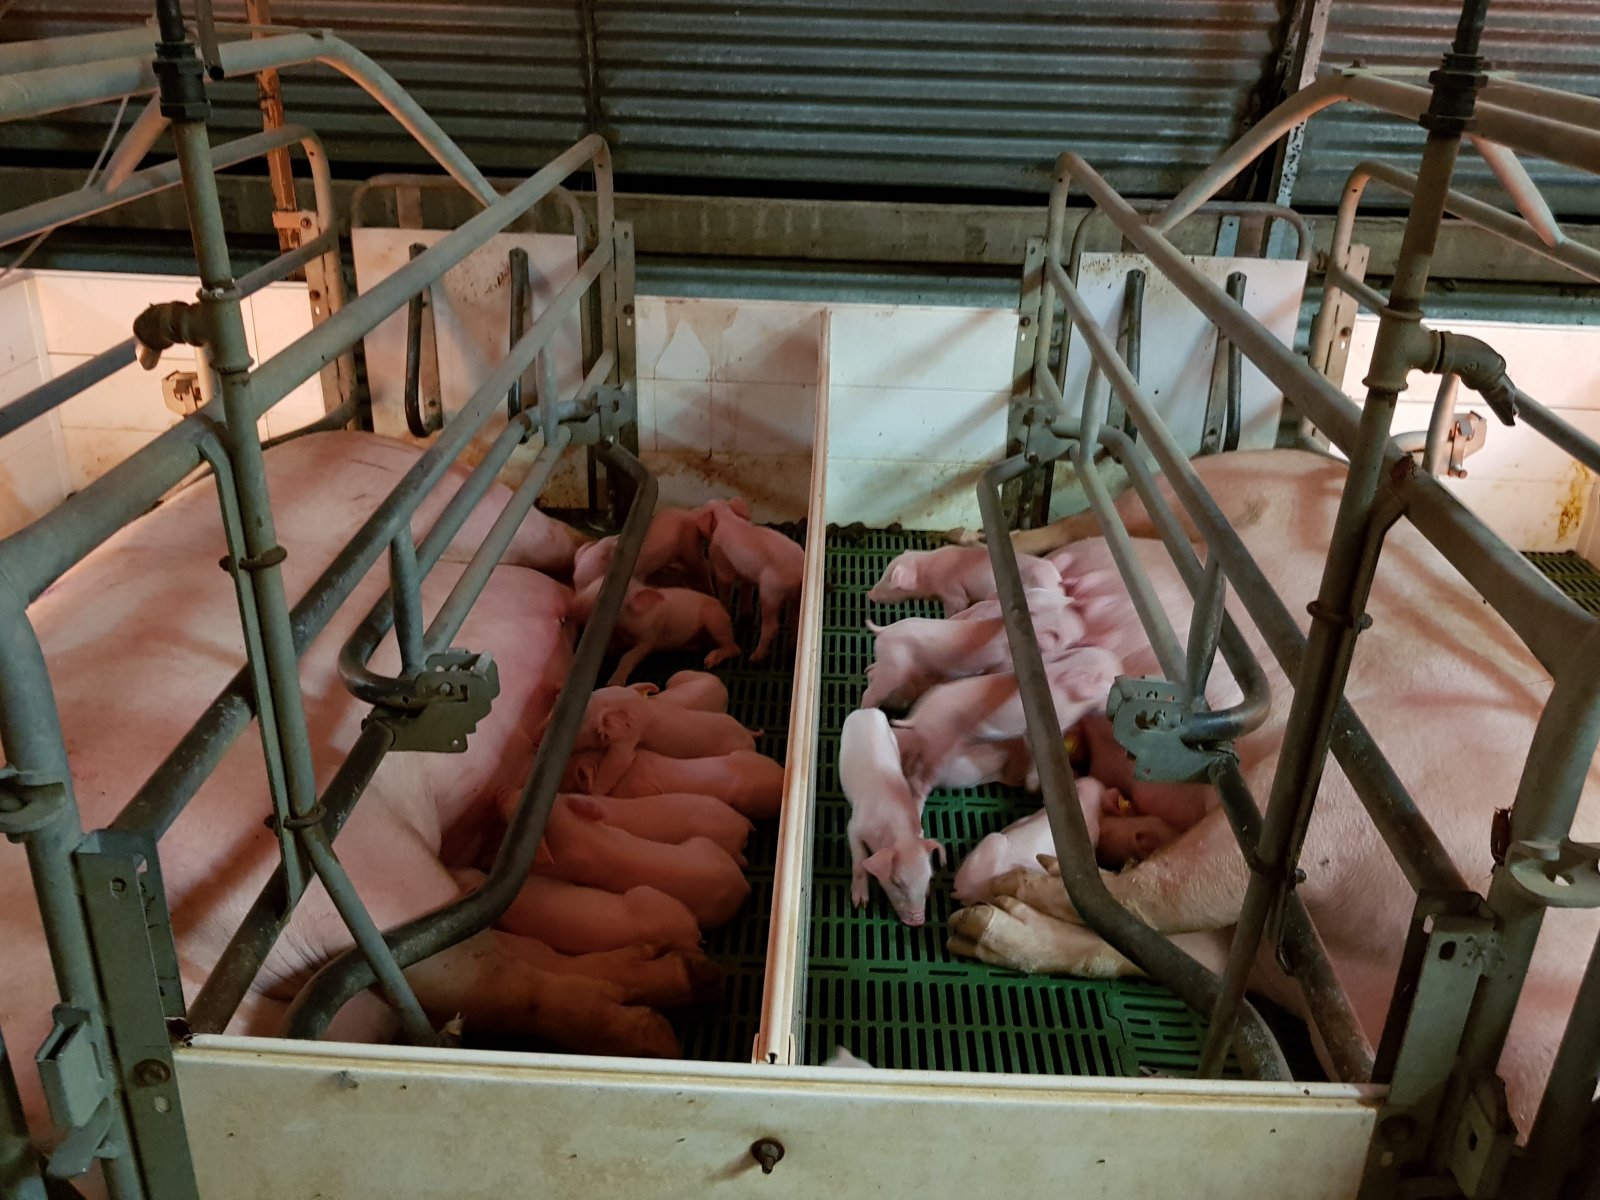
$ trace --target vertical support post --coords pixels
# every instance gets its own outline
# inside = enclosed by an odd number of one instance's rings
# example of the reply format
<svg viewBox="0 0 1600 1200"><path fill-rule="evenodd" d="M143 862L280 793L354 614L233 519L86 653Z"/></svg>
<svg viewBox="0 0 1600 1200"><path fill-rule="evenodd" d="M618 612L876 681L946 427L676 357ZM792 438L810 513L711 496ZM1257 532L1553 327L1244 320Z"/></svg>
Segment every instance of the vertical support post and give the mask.
<svg viewBox="0 0 1600 1200"><path fill-rule="evenodd" d="M1030 237L1026 244L1018 308L1019 312L1018 338L1014 352L1014 371L1003 457L1010 458L1027 452L1031 431L1030 415L1035 401L1034 372L1037 364L1036 341L1039 332L1041 307L1047 300L1043 286L1044 240ZM1043 483L1054 475L1056 464L1052 461L1042 468L1006 482L1002 488L1002 508L1010 525L1026 528L1047 518L1049 513L1037 511L1047 500Z"/></svg>
<svg viewBox="0 0 1600 1200"><path fill-rule="evenodd" d="M1289 21L1286 59L1280 101L1314 82L1321 63L1333 0L1296 0ZM1291 206L1303 152L1305 127L1303 122L1293 127L1278 143L1271 171L1269 194L1274 203ZM1283 222L1274 222L1266 244L1265 258L1282 257L1287 231Z"/></svg>
<svg viewBox="0 0 1600 1200"><path fill-rule="evenodd" d="M1460 379L1453 373L1448 373L1441 378L1428 430L1423 459L1423 469L1436 477L1446 473L1450 462L1449 435L1454 422L1456 403Z"/></svg>
<svg viewBox="0 0 1600 1200"><path fill-rule="evenodd" d="M394 627L401 655L402 671L407 676L414 675L424 668L424 626L420 590L420 572L410 528L401 529L390 545L389 564Z"/></svg>
<svg viewBox="0 0 1600 1200"><path fill-rule="evenodd" d="M21 1103L20 1095L2 1032L0 1030L0 1196L7 1200L46 1200L46 1193L40 1173L41 1162L31 1143Z"/></svg>
<svg viewBox="0 0 1600 1200"><path fill-rule="evenodd" d="M529 328L531 301L531 277L528 253L518 246L510 251L508 257L509 279L509 305L508 347L512 347ZM515 418L523 409L526 378L521 376L513 385L507 396L508 418Z"/></svg>
<svg viewBox="0 0 1600 1200"><path fill-rule="evenodd" d="M1415 199L1407 224L1387 310L1381 319L1364 405L1317 598L1310 609L1313 618L1247 890L1203 1057L1202 1069L1219 1064L1271 913L1280 911L1294 880L1300 847L1324 767L1332 721L1347 678L1385 530L1398 512L1379 512L1378 487L1394 409L1411 365L1410 350L1462 135L1474 111L1477 91L1484 81L1478 51L1487 0L1467 0L1454 46L1435 75L1433 99L1422 123L1428 131Z"/></svg>
<svg viewBox="0 0 1600 1200"><path fill-rule="evenodd" d="M279 213L292 213L298 210L290 153L286 146L269 152L266 157L275 211ZM256 75L258 98L264 130L271 131L281 128L286 123L279 72L274 68L267 68ZM251 25L264 27L271 24L270 0L246 0L246 18ZM286 252L300 245L299 235L293 228L279 224L278 231L281 251ZM265 29L259 28L252 33L257 38L269 36Z"/></svg>

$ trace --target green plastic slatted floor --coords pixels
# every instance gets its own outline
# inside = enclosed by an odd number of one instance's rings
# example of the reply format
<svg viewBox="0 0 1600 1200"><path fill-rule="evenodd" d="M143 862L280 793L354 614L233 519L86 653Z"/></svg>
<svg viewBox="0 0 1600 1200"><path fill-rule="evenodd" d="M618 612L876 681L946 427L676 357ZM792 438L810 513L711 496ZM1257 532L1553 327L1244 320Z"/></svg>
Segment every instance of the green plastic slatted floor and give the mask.
<svg viewBox="0 0 1600 1200"><path fill-rule="evenodd" d="M927 925L915 930L900 924L877 889L867 909L854 911L849 902L849 855L844 833L850 812L837 776L839 733L844 717L857 706L873 641L862 623L869 617L881 624L907 616L942 616L938 604L924 600L886 607L867 603L866 595L895 554L936 544L931 535L871 531L858 535L830 529L823 625L823 671L817 788L817 819L804 1052L806 1062L821 1063L841 1045L878 1067L1088 1075L1189 1074L1196 1068L1205 1026L1170 991L1142 981L1110 982L1033 977L953 958L945 948L954 868L981 838L1037 808L1037 800L998 786L933 793L925 809L925 832L946 846L949 866L935 872Z"/></svg>

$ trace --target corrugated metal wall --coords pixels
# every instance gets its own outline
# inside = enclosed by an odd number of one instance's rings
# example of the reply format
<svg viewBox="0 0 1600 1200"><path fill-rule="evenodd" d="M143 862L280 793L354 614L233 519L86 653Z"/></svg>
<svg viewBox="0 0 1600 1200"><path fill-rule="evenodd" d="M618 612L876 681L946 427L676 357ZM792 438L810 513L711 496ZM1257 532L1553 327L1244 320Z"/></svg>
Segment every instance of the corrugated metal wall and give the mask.
<svg viewBox="0 0 1600 1200"><path fill-rule="evenodd" d="M1522 81L1600 96L1600 3L1595 0L1492 0L1484 44L1493 69L1515 72ZM1358 61L1368 66L1435 66L1454 29L1460 3L1443 0L1334 0L1322 63L1340 67ZM1321 115L1310 124L1295 203L1336 205L1347 173L1360 158L1378 156L1399 163L1417 163L1425 134L1419 127L1342 105ZM1600 216L1600 193L1592 178L1531 159L1526 163L1560 215ZM1469 151L1462 155L1457 187L1504 206L1505 196L1478 157ZM1395 194L1375 185L1369 193L1374 204L1401 205Z"/></svg>
<svg viewBox="0 0 1600 1200"><path fill-rule="evenodd" d="M395 4L376 0L274 0L274 17L282 23L331 27L384 64L485 169L508 174L531 168L594 126L612 139L619 172L691 193L705 180L737 181L754 192L833 185L1040 193L1056 152L1077 148L1131 195L1170 195L1226 145L1248 120L1258 93L1272 78L1289 0L674 0L454 0ZM1487 43L1496 64L1536 81L1600 93L1600 0L1494 0ZM1323 63L1434 65L1453 28L1456 4L1449 0L1335 0ZM320 129L344 169L425 161L414 145L364 94L323 68L290 71L283 85L292 114ZM1330 205L1367 139L1406 155L1421 143L1417 128L1339 108L1312 123L1297 202ZM0 37L21 38L124 25L147 18L149 0L21 0L0 19ZM92 153L104 135L108 114L101 109L5 130L6 149ZM1557 169L1537 168L1563 214L1600 216L1600 191ZM238 82L218 88L218 132L235 135L257 127L253 86ZM243 0L219 0L219 16L242 18ZM1470 154L1466 179L1488 178Z"/></svg>
<svg viewBox="0 0 1600 1200"><path fill-rule="evenodd" d="M385 65L482 166L491 169L531 167L580 136L590 115L613 142L619 171L637 176L913 186L1043 192L1054 157L1067 144L1086 150L1121 188L1139 194L1170 193L1237 133L1254 90L1273 60L1280 19L1275 0L946 0L897 4L887 0L594 0L390 4L373 0L275 0L275 21L332 28ZM336 163L421 162L413 144L364 95L321 68L285 73L289 110L322 132ZM142 0L21 0L0 31L12 39L107 27L144 19L151 6ZM105 112L66 115L8 135L19 148L92 150L104 134ZM239 133L255 124L253 89L237 84L219 89L218 130ZM242 0L225 0L218 17L242 18Z"/></svg>

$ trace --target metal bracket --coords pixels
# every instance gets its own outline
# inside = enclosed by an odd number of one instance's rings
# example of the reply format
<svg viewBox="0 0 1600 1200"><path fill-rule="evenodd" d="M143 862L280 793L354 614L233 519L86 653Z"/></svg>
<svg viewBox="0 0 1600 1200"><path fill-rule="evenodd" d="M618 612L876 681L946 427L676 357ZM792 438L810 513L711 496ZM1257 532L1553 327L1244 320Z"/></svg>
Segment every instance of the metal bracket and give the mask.
<svg viewBox="0 0 1600 1200"><path fill-rule="evenodd" d="M1212 766L1227 754L1225 750L1192 747L1181 739L1191 707L1182 689L1163 679L1118 677L1111 689L1107 709L1116 739L1135 760L1134 771L1136 779L1178 782L1208 781Z"/></svg>
<svg viewBox="0 0 1600 1200"><path fill-rule="evenodd" d="M1365 1200L1391 1197L1405 1190L1428 1189L1437 1181L1437 1165L1430 1156L1436 1126L1479 981L1499 961L1499 945L1492 917L1476 912L1447 911L1463 902L1476 903L1476 897L1422 897L1418 901L1402 962L1401 981L1393 997L1373 1080L1390 1079L1390 1092L1376 1125L1360 1197ZM1485 1130L1506 1127L1490 1120Z"/></svg>
<svg viewBox="0 0 1600 1200"><path fill-rule="evenodd" d="M377 709L362 723L377 722L389 732L392 751L419 751L457 753L467 750L467 738L491 709L494 698L499 694L498 670L490 654L453 649L430 656L425 669L409 680L407 693L395 697L393 703Z"/></svg>
<svg viewBox="0 0 1600 1200"><path fill-rule="evenodd" d="M1511 880L1528 896L1550 907L1561 908L1600 908L1600 845L1563 839L1559 842L1532 840L1512 843L1506 850L1504 867Z"/></svg>
<svg viewBox="0 0 1600 1200"><path fill-rule="evenodd" d="M1478 452L1486 444L1487 422L1480 414L1470 411L1464 414L1458 414L1452 424L1447 437L1449 449L1448 474L1454 478L1466 478L1468 474L1464 467L1465 458Z"/></svg>
<svg viewBox="0 0 1600 1200"><path fill-rule="evenodd" d="M68 803L67 784L57 781L30 779L8 764L0 767L0 833L14 842L45 827L57 818L62 807Z"/></svg>
<svg viewBox="0 0 1600 1200"><path fill-rule="evenodd" d="M1480 1200L1499 1194L1499 1185L1515 1144L1505 1096L1504 1082L1497 1076L1482 1078L1469 1097L1447 1152L1449 1168L1461 1190L1471 1200Z"/></svg>
<svg viewBox="0 0 1600 1200"><path fill-rule="evenodd" d="M163 400L167 408L181 416L187 416L197 412L204 402L199 385L198 373L186 371L173 371L162 379Z"/></svg>
<svg viewBox="0 0 1600 1200"><path fill-rule="evenodd" d="M408 430L415 438L427 437L443 427L443 414L431 287L426 287L411 298L408 305L404 407ZM410 260L414 260L427 249L420 242L409 247Z"/></svg>
<svg viewBox="0 0 1600 1200"><path fill-rule="evenodd" d="M168 1030L169 1020L182 1017L184 1011L176 948L167 915L158 858L148 836L102 831L89 837L73 856L101 989L114 1062L108 1074L117 1079L147 1196L199 1199L188 1150Z"/></svg>
<svg viewBox="0 0 1600 1200"><path fill-rule="evenodd" d="M1045 294L1043 286L1045 244L1041 238L1029 238L1026 244L1018 308L1018 335L1014 355L1014 376L1008 412L1005 457L1030 452L1036 422L1030 415L1035 406L1036 387L1033 377L1037 334ZM1009 524L1026 526L1041 514L1036 511L1046 490L1038 473L1031 473L1002 485L1002 504ZM1054 473L1053 462L1045 471Z"/></svg>

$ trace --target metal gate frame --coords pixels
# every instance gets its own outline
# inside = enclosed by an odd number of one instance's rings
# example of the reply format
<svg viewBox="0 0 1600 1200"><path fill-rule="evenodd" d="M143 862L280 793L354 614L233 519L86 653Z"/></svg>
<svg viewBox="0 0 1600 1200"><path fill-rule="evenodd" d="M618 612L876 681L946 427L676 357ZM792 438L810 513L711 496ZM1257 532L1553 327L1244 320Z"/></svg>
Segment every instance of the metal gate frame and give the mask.
<svg viewBox="0 0 1600 1200"><path fill-rule="evenodd" d="M158 29L4 46L0 58L0 122L158 89L158 97L128 132L102 184L0 216L1 243L183 184L201 280L198 304L155 304L135 321L134 337L0 410L0 432L20 427L138 358L147 368L172 344L195 345L221 393L77 495L0 543L0 726L8 760L0 771L0 832L25 844L59 990L55 1027L36 1059L61 1142L41 1163L23 1121L12 1067L0 1042L0 1196L42 1198L45 1176L64 1181L100 1162L114 1197L194 1197L195 1185L172 1066L172 1040L226 1026L314 874L322 880L358 946L347 963L330 963L329 978L362 970L379 980L415 1042L437 1041L402 971L417 960L489 926L505 909L528 871L655 505L656 484L635 458L631 231L615 222L609 149L591 135L501 197L439 128L372 60L328 34L244 29L245 39L212 45L203 19L204 68L174 0L157 0ZM592 446L626 512L617 553L558 699L489 883L466 900L385 938L341 868L332 841L389 750L459 750L499 689L492 660L450 644L565 448ZM356 415L347 365L354 343L580 170L594 174L599 218L587 242L579 228L579 271L526 327L515 330L506 356L291 611L284 592L257 419L319 370L338 383L340 403L305 431L345 427ZM248 661L107 829L84 833L47 669L26 609L56 579L197 470L209 467L217 484ZM366 294L345 302L330 173L316 133L294 125L211 147L204 80L314 61L331 64L369 91L484 209ZM237 738L258 715L282 862L186 1013L155 846ZM297 215L303 244L239 280L233 277L215 184L215 170L298 143L310 163L317 210ZM297 659L387 549L391 586L344 648L339 665L347 687L374 708L347 760L320 796L314 784ZM327 302L311 333L252 370L239 305L245 295L300 268L321 268ZM538 435L543 448L428 628L421 625L420 585L517 447ZM543 389L537 408L504 403L564 322L582 311L585 378L571 397ZM419 544L412 541L411 516L497 411L504 426ZM400 676L376 676L364 663L391 625L403 650ZM177 160L142 171L131 170L170 124Z"/></svg>
<svg viewBox="0 0 1600 1200"><path fill-rule="evenodd" d="M1202 1069L1215 1074L1231 1041L1243 1064L1268 1078L1283 1069L1269 1035L1242 995L1264 935L1278 943L1342 1078L1390 1084L1369 1154L1363 1197L1389 1197L1411 1188L1552 1198L1576 1163L1600 1068L1600 944L1593 952L1525 1152L1519 1152L1495 1069L1547 906L1600 906L1600 848L1568 837L1600 731L1600 619L1582 611L1438 484L1455 391L1442 387L1420 467L1388 434L1409 369L1456 377L1481 394L1504 423L1521 420L1590 469L1600 471L1600 446L1513 385L1500 356L1478 339L1431 331L1421 318L1429 258L1445 211L1599 281L1600 255L1567 241L1517 157L1518 150L1600 174L1600 102L1496 78L1478 53L1488 0L1466 0L1454 43L1427 87L1362 69L1328 74L1278 107L1149 221L1074 153L1057 160L1023 452L988 470L977 492L1063 880L1073 904L1096 933L1212 1019ZM1138 713L1140 765L1160 778L1207 778L1218 788L1252 875L1226 969L1220 980L1119 906L1103 885L1078 805L998 493L1003 483L1070 454L1166 679L1118 681L1110 706ZM1486 897L1471 891L1342 694L1386 532L1407 517L1518 634L1555 682L1535 732ZM1351 464L1307 639L1191 468L1118 348L1093 319L1063 255L1067 195L1073 185L1254 364ZM1358 406L1197 271L1165 235L1311 114L1342 100L1422 123L1429 136L1416 177L1375 162L1356 168L1342 203L1310 361L1323 362L1336 335L1334 313L1347 295L1381 317L1365 404ZM1299 851L1330 746L1417 896L1410 936L1375 1062L1294 893ZM1277 771L1264 812L1244 785L1229 747L1264 714L1260 670L1222 610L1225 586L1232 585L1295 687ZM1178 644L1093 463L1102 446L1126 468L1196 604L1187 647ZM1354 211L1369 178L1412 196L1404 248L1387 298L1349 270ZM1070 418L1047 358L1057 299L1093 358L1081 418ZM1205 568L1130 441L1108 418L1103 374L1209 548ZM1463 136L1483 154L1522 214L1521 219L1448 190ZM1247 697L1227 714L1207 711L1203 685L1219 647Z"/></svg>

